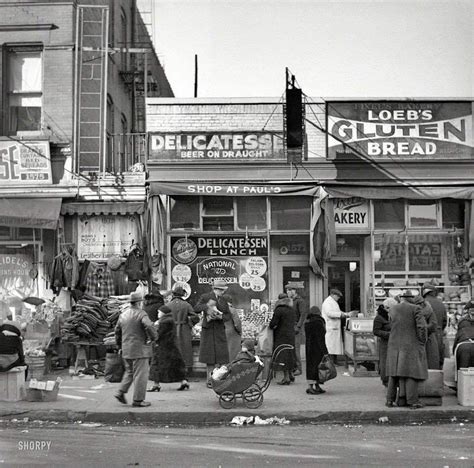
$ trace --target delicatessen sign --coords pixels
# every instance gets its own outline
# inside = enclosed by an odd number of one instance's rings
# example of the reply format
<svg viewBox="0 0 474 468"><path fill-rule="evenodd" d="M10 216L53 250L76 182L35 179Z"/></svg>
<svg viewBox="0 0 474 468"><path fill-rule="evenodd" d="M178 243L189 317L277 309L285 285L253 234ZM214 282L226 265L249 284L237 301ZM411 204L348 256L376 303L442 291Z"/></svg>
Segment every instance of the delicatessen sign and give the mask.
<svg viewBox="0 0 474 468"><path fill-rule="evenodd" d="M152 133L149 138L150 160L218 160L241 159L285 159L282 134L263 132L207 132L197 133L184 132L180 133Z"/></svg>
<svg viewBox="0 0 474 468"><path fill-rule="evenodd" d="M268 304L268 246L267 237L259 236L252 236L247 238L243 236L215 237L186 236L188 237L172 237L170 242L171 254L171 273L173 285L178 284L184 288L191 303L195 304L201 295L211 291L211 286L215 280L224 280L228 286L226 293L231 297L233 307L250 311L257 304Z"/></svg>
<svg viewBox="0 0 474 468"><path fill-rule="evenodd" d="M460 158L469 159L473 157L472 106L471 102L424 102L390 101L388 102L331 102L327 104L328 135L327 140L329 159L367 157L372 159L397 158Z"/></svg>

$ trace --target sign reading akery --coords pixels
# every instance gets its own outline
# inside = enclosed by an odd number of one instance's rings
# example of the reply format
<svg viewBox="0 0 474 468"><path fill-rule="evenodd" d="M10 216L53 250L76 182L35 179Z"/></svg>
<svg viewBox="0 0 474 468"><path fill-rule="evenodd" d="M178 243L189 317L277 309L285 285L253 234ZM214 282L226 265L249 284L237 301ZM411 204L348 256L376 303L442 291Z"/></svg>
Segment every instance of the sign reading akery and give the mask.
<svg viewBox="0 0 474 468"><path fill-rule="evenodd" d="M198 133L183 132L179 133L152 133L149 138L150 160L206 160L217 159L221 160L238 159L285 159L282 133L258 132L204 132Z"/></svg>
<svg viewBox="0 0 474 468"><path fill-rule="evenodd" d="M428 102L399 101L377 102L327 102L328 159L367 158L372 159L405 158L403 159L428 158L460 158L469 159L474 157L473 144L473 135L472 104L468 102Z"/></svg>

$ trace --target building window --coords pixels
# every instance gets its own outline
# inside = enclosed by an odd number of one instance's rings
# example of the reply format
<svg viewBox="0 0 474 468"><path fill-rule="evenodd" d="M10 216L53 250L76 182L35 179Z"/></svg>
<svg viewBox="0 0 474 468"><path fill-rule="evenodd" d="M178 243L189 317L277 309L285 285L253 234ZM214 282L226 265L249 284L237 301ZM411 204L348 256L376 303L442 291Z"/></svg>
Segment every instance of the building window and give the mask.
<svg viewBox="0 0 474 468"><path fill-rule="evenodd" d="M405 202L398 200L392 200L388 201L374 201L374 225L375 229L392 230L405 230Z"/></svg>
<svg viewBox="0 0 474 468"><path fill-rule="evenodd" d="M311 208L311 197L275 197L271 199L271 225L273 230L309 230L310 226Z"/></svg>
<svg viewBox="0 0 474 468"><path fill-rule="evenodd" d="M170 197L170 229L192 229L196 230L200 229L200 204L199 197L186 196Z"/></svg>
<svg viewBox="0 0 474 468"><path fill-rule="evenodd" d="M465 203L464 201L450 200L442 200L442 222L443 228L452 229L456 228L459 229L463 229L465 221L464 217Z"/></svg>
<svg viewBox="0 0 474 468"><path fill-rule="evenodd" d="M376 254L375 271L388 271L393 272L406 270L406 236L403 234L392 233L394 234L379 234L374 236L374 246Z"/></svg>
<svg viewBox="0 0 474 468"><path fill-rule="evenodd" d="M438 206L437 202L429 201L425 202L421 201L412 201L408 203L408 228L422 229L425 228L434 228L438 227Z"/></svg>
<svg viewBox="0 0 474 468"><path fill-rule="evenodd" d="M121 24L121 32L120 47L127 50L129 46L128 41L128 23L126 13L122 7L120 12ZM124 71L127 67L127 52L121 52L121 64Z"/></svg>
<svg viewBox="0 0 474 468"><path fill-rule="evenodd" d="M234 218L233 197L203 197L203 210L202 214L203 222L203 231L229 231L234 230Z"/></svg>
<svg viewBox="0 0 474 468"><path fill-rule="evenodd" d="M42 82L42 49L38 47L9 47L7 50L7 85L8 119L9 123L8 128L8 135L16 135L22 132L37 132L41 130L42 110L42 93L43 89Z"/></svg>
<svg viewBox="0 0 474 468"><path fill-rule="evenodd" d="M237 228L243 230L247 229L250 230L263 230L267 228L267 208L266 197L236 197L237 211Z"/></svg>

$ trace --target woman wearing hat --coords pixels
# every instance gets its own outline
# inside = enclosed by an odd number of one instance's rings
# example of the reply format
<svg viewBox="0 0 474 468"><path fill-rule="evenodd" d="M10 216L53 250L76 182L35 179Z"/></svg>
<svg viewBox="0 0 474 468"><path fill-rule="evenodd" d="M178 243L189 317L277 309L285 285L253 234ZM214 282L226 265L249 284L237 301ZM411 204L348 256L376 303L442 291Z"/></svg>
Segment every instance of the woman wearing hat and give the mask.
<svg viewBox="0 0 474 468"><path fill-rule="evenodd" d="M173 318L176 324L177 342L178 347L186 364L187 376L191 374L193 363L192 336L192 327L199 322L199 317L194 311L192 307L184 298L186 294L185 290L180 286L178 286L173 289L171 301L166 305L171 309Z"/></svg>
<svg viewBox="0 0 474 468"><path fill-rule="evenodd" d="M215 367L220 366L229 362L229 356L224 322L230 320L230 312L228 304L224 298L222 297L227 289L227 284L222 280L214 280L211 293L203 294L198 301L194 309L196 313L203 313L201 337L199 356L199 361L207 365L207 386L212 389L211 376L212 372Z"/></svg>
<svg viewBox="0 0 474 468"><path fill-rule="evenodd" d="M21 337L21 328L19 322L7 320L0 327L0 372L6 372L11 369L18 366L26 366L24 358L23 343Z"/></svg>

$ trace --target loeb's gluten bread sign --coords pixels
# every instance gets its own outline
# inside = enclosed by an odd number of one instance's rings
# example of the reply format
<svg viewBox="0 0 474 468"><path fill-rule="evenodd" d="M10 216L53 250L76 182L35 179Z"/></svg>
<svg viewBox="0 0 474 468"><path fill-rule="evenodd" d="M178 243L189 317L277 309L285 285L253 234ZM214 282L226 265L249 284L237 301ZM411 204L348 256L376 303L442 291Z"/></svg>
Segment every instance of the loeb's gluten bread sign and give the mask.
<svg viewBox="0 0 474 468"><path fill-rule="evenodd" d="M473 146L473 132L472 103L468 102L403 101L363 102L327 102L328 159L347 159L362 158L382 160L387 159L447 159L458 158L469 159L474 157Z"/></svg>
<svg viewBox="0 0 474 468"><path fill-rule="evenodd" d="M51 184L52 180L49 142L43 141L19 141L5 140L0 142L0 184L4 185L45 184Z"/></svg>

